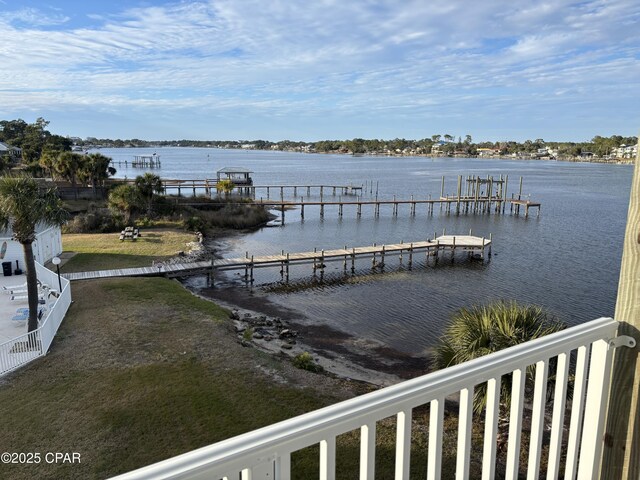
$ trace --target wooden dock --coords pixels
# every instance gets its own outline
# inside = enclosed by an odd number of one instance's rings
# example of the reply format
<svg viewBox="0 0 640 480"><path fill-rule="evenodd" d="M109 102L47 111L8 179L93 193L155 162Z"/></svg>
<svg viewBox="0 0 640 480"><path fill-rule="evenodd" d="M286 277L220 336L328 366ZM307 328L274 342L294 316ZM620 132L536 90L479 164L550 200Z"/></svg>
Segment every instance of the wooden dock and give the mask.
<svg viewBox="0 0 640 480"><path fill-rule="evenodd" d="M278 255L255 256L247 254L240 258L217 259L195 262L160 264L148 267L69 273L62 275L71 281L103 278L141 276L164 276L173 277L207 273L212 281L216 271L242 270L247 281L254 281L254 268L279 267L282 278L288 280L290 267L296 265L311 264L314 272L319 271L323 272L327 262L342 261L345 273L349 267L354 273L356 259L371 258L373 268L383 268L386 256L399 256L402 262L405 255L410 267L415 254L424 253L427 259L432 258L436 264L441 256L448 253L453 261L455 253L461 251L485 260L485 253L491 256L492 238L472 236L470 231L469 235L443 235L430 240L386 245L377 245L327 250L315 250L310 252L287 253L283 251Z"/></svg>
<svg viewBox="0 0 640 480"><path fill-rule="evenodd" d="M305 207L313 206L320 207L319 212L320 218L325 218L325 207L337 207L337 216L342 219L345 206L355 206L358 219L362 216L363 207L372 207L373 215L379 217L381 206L391 206L393 216L397 216L401 206L408 206L410 215L415 216L419 205L424 205L427 215L433 215L437 205L448 215L454 212L457 216L462 213L487 214L492 212L503 213L506 204L511 203L517 206L515 214L520 214L519 205L527 205L525 200L511 199L505 199L498 197L484 198L464 197L442 197L438 199L416 199L412 197L408 199L398 199L378 200L345 199L341 197L336 200L307 200L303 197L299 200L276 200L262 199L245 203L245 205L255 205L264 206L280 211L282 224L285 224L285 211L295 207L299 208L301 218L305 219ZM528 216L528 206L540 208L540 203L529 201L526 212ZM514 213L513 208L509 212Z"/></svg>
<svg viewBox="0 0 640 480"><path fill-rule="evenodd" d="M339 194L344 195L361 195L363 190L363 185L350 185L318 184L290 185L277 185L237 185L233 188L240 193L245 193L255 196L258 191L263 191L269 199L272 193L277 194L282 199L286 192L292 192L294 197L297 197L299 191L302 193L306 192L307 197L314 193L323 197L325 193L329 193L334 196ZM163 187L166 192L175 192L179 197L185 192L190 192L195 197L199 192L211 197L216 191L217 179L162 179ZM136 181L133 179L118 179L117 182L133 184Z"/></svg>

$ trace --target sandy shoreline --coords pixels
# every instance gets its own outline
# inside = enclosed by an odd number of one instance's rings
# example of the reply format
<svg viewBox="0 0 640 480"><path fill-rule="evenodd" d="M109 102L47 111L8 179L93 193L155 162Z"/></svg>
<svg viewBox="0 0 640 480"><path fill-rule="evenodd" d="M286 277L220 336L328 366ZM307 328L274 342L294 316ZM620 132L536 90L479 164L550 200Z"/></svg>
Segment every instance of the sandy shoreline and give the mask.
<svg viewBox="0 0 640 480"><path fill-rule="evenodd" d="M353 336L325 325L317 325L307 322L304 313L275 304L269 300L259 286L251 288L229 285L222 274L217 279L215 287L199 287L192 281L183 281L183 285L201 297L214 301L218 304L234 312L234 325L239 341L246 341L247 335L242 336L246 328L256 332L251 340L251 345L264 351L280 356L292 357L305 351L311 353L313 357L326 371L343 378L365 382L378 386L386 386L427 373L428 358L422 357L415 357L393 349L382 344ZM235 232L225 233L205 240L203 247L217 256L229 248L229 242L242 233ZM281 330L288 330L286 338L279 338Z"/></svg>

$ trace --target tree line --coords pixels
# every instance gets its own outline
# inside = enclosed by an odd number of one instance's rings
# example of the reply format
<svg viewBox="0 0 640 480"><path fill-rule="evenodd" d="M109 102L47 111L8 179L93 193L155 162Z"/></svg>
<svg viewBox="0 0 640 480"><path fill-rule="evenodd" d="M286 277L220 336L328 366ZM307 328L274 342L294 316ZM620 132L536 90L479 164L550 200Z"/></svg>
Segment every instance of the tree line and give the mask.
<svg viewBox="0 0 640 480"><path fill-rule="evenodd" d="M612 154L614 150L622 145L637 145L637 137L616 135L605 137L597 135L588 141L580 142L565 141L561 142L546 141L540 138L520 142L511 140L473 142L471 135L457 136L436 134L419 140L401 138L389 139L370 139L358 138L339 140L323 140L311 142L299 142L288 140L276 142L261 140L175 140L151 141L136 139L106 139L88 138L82 141L81 145L119 148L126 147L208 147L236 149L246 148L260 150L298 151L305 152L356 154L431 154L434 145L438 145L438 152L446 155L455 154L478 155L479 149L490 149L499 155L505 155L535 153L544 148L552 149L561 157L575 157L588 153L601 158Z"/></svg>
<svg viewBox="0 0 640 480"><path fill-rule="evenodd" d="M284 140L276 142L265 140L171 140L151 141L134 138L130 139L114 139L90 137L83 139L75 138L74 140L50 133L47 129L49 122L39 117L33 124L28 124L23 120L0 121L0 141L22 149L22 166L35 175L51 170L41 162L41 157L47 153L51 158L63 152L71 151L73 145L87 148L94 147L109 147L113 148L134 147L168 147L172 146L193 147L214 147L219 148L293 151L327 153L364 154L431 154L433 147L437 145L437 153L447 155L457 154L473 156L478 155L478 149L491 149L498 155L506 155L535 153L544 148L552 149L557 152L558 156L575 157L588 153L601 158L612 154L614 150L622 145L635 145L638 137L615 135L605 137L598 135L586 142L549 142L539 138L521 142L509 140L501 141L484 141L474 142L471 135L457 136L448 133L432 135L418 140L401 138L389 139L370 139L358 138L338 140L323 140L311 142Z"/></svg>
<svg viewBox="0 0 640 480"><path fill-rule="evenodd" d="M21 169L30 175L37 176L47 175L56 180L66 180L74 187L81 185L91 186L95 189L100 186L104 186L106 179L117 172L110 164L111 159L99 153L85 154L77 153L72 151L73 141L68 138L53 134L47 130L49 122L42 118L38 118L34 123L28 124L22 119L7 121L0 121L0 142L22 149ZM7 170L10 166L6 160L0 164L0 170Z"/></svg>

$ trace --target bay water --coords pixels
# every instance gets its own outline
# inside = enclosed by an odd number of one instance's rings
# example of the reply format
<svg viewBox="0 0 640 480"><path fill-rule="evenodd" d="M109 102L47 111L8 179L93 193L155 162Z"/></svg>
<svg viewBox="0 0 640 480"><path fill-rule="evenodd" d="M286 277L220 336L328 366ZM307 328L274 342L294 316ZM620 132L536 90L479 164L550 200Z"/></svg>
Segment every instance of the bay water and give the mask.
<svg viewBox="0 0 640 480"><path fill-rule="evenodd" d="M411 269L396 257L387 257L385 271L371 271L370 259L357 262L357 276L344 275L341 262L328 263L321 283L309 265L292 267L289 286L283 286L278 268L256 269L256 283L247 287L241 274L228 273L216 280L219 288L253 289L271 302L295 311L309 324L324 325L366 341L372 341L411 355L419 355L433 347L451 314L461 307L500 299L539 304L570 325L613 314L617 289L633 166L626 165L487 159L331 155L283 152L174 147L151 149L101 149L101 153L129 164L117 166L117 178L132 178L148 170L170 179L214 179L216 170L225 167L251 168L255 185L366 185L361 198L399 199L439 197L443 175L446 193L456 194L458 175L508 176L508 194L518 191L519 176L523 176L523 192L529 199L543 203L539 216L510 215L508 205L505 214L447 214L436 206L433 215L428 215L426 205L418 206L414 217L406 204L394 217L391 206L381 206L379 218L373 215L373 206L363 206L361 219L356 216L356 206L345 206L342 218L338 217L337 207L326 207L324 218L320 218L319 207L306 206L304 221L297 210L288 210L284 226L277 222L250 233L230 237L219 246L218 255L229 257L304 251L426 240L446 230L446 234L472 234L493 238L492 258L484 263L461 259L436 265L417 254ZM134 154L160 154L161 167L149 170L130 167ZM324 189L324 200L338 199L339 190L333 198L331 189ZM304 189L297 189L308 200L319 199L317 188L308 198ZM280 191L271 189L271 197L279 199ZM285 199L292 199L292 189L285 190ZM256 197L266 197L266 190L257 190Z"/></svg>

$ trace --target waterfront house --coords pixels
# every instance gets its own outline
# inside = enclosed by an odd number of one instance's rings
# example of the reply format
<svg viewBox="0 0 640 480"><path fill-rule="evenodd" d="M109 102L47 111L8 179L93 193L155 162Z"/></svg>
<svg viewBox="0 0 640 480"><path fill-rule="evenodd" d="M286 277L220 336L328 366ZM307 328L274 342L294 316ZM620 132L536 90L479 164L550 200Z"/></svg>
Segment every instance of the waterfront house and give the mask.
<svg viewBox="0 0 640 480"><path fill-rule="evenodd" d="M11 146L0 141L0 157L7 157L11 163L17 163L20 159L22 154L22 150L17 147Z"/></svg>
<svg viewBox="0 0 640 480"><path fill-rule="evenodd" d="M618 147L612 150L612 157L614 158L629 159L637 157L637 145L628 145L623 144Z"/></svg>

